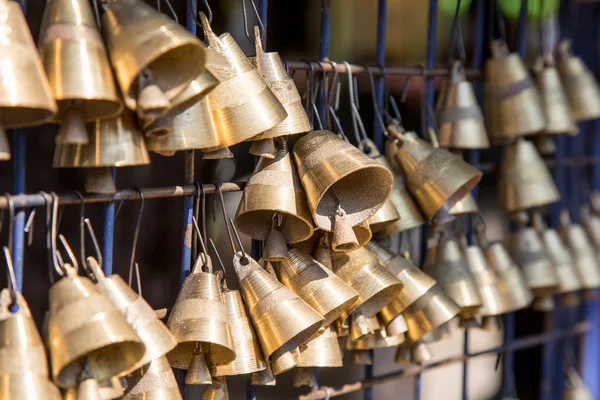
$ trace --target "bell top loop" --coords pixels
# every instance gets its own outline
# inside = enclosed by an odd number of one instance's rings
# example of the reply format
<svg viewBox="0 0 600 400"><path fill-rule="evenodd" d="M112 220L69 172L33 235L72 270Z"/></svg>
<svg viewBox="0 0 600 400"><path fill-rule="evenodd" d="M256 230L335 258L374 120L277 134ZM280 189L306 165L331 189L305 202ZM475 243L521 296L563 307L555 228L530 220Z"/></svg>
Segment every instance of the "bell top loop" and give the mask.
<svg viewBox="0 0 600 400"><path fill-rule="evenodd" d="M12 256L10 251L8 247L4 246L3 249L7 266L7 275L8 287L10 294L10 303L8 307L12 312L14 306L17 305L18 299L18 290L14 268L12 261Z"/></svg>

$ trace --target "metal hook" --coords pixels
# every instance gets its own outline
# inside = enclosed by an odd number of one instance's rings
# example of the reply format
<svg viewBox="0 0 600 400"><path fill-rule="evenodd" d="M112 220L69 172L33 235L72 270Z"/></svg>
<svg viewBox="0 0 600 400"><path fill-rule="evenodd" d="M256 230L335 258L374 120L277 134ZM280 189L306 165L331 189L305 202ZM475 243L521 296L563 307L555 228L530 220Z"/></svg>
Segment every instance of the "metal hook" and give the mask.
<svg viewBox="0 0 600 400"><path fill-rule="evenodd" d="M194 21L194 22L197 26L202 27L204 27L198 18L198 15L197 2L194 1L192 2L193 6L192 14ZM210 6L209 5L207 0L203 0L202 2L203 2L206 12L209 25L210 24L212 24L213 16L212 10Z"/></svg>
<svg viewBox="0 0 600 400"><path fill-rule="evenodd" d="M242 5L242 9L244 24L244 28L247 39L252 43L255 44L255 40L252 36L248 29L248 18L247 11L246 0L241 0ZM260 36L261 43L265 37L266 31L257 8L253 0L249 0L251 4L253 9L262 33Z"/></svg>
<svg viewBox="0 0 600 400"><path fill-rule="evenodd" d="M90 221L88 217L84 221L88 232L92 241L93 246L96 254L96 258L98 262L99 266L103 264L103 259L101 251L98 240ZM86 265L85 262L84 265Z"/></svg>
<svg viewBox="0 0 600 400"><path fill-rule="evenodd" d="M56 241L57 229L58 201L58 197L55 192L48 193L41 191L40 193L44 198L46 205L46 243L48 258L49 278L52 285L54 282L54 272L57 272L63 276L67 275L64 266L60 266L58 262L58 253Z"/></svg>
<svg viewBox="0 0 600 400"><path fill-rule="evenodd" d="M10 292L11 300L11 304L8 306L13 306L17 304L17 293L18 291L16 277L12 260L12 256L9 248L4 245L3 249L7 266L8 287Z"/></svg>
<svg viewBox="0 0 600 400"><path fill-rule="evenodd" d="M227 232L231 247L234 254L236 253L236 251L232 233L230 228L227 222L228 218L226 208L224 203L224 199L221 187L223 185L219 183L220 184L216 184L216 186L220 203L222 213L226 227Z"/></svg>
<svg viewBox="0 0 600 400"><path fill-rule="evenodd" d="M80 244L79 242L80 248L80 259L83 265L86 261L85 246L85 201L84 197L81 192L75 190L71 191L78 197L80 201L79 218L79 234Z"/></svg>
<svg viewBox="0 0 600 400"><path fill-rule="evenodd" d="M206 195L203 183L197 182L195 183L196 189L196 201L194 207L194 215L197 222L201 211L202 214L202 221L201 237L205 244L207 237L206 214ZM196 242L197 241L193 240L193 255L197 256ZM194 235L197 233L194 231Z"/></svg>
<svg viewBox="0 0 600 400"><path fill-rule="evenodd" d="M312 120L310 113L312 113L310 106L312 97L312 93L314 78L314 67L310 61L303 59L302 62L306 62L308 66L308 70L306 72L306 89L304 94L305 96L305 109L308 114L309 112L309 120L313 121Z"/></svg>
<svg viewBox="0 0 600 400"><path fill-rule="evenodd" d="M169 10L172 15L174 21L178 24L179 22L178 17L170 1L171 0L164 0L164 1L169 9ZM157 0L157 8L159 12L162 12L160 2L161 4L161 0Z"/></svg>
<svg viewBox="0 0 600 400"><path fill-rule="evenodd" d="M137 294L142 297L141 275L140 274L139 264L137 263L138 262L134 263L134 268L130 268L129 273L128 287L132 287L133 275L134 269L135 271L136 278Z"/></svg>
<svg viewBox="0 0 600 400"><path fill-rule="evenodd" d="M374 76L373 72L370 66L365 66L367 70L368 74L371 91L372 100L373 104L373 109L375 117L379 124L382 131L387 138L391 137L388 133L380 112L380 107L377 102L376 90ZM384 73L385 73L385 69L381 68Z"/></svg>
<svg viewBox="0 0 600 400"><path fill-rule="evenodd" d="M339 71L336 62L329 60L329 64L332 66L333 72L333 77L331 83L331 90L327 100L328 107L334 105L334 101L339 98L339 91L341 87L338 82L339 76Z"/></svg>
<svg viewBox="0 0 600 400"><path fill-rule="evenodd" d="M349 101L351 111L356 107L355 100L354 85L354 81L352 72L350 64L346 61L342 61L347 70L348 79ZM357 144L361 142L358 130L358 124L355 118L353 116L352 121L352 126L354 135L357 141Z"/></svg>
<svg viewBox="0 0 600 400"><path fill-rule="evenodd" d="M79 269L79 265L75 256L64 235L60 234L58 236L61 243L64 249L67 253L71 262L71 264L75 270L76 271L80 270Z"/></svg>
<svg viewBox="0 0 600 400"><path fill-rule="evenodd" d="M27 233L27 242L28 246L31 246L33 242L34 222L37 211L37 209L33 208L30 213L25 224L24 228L24 232Z"/></svg>
<svg viewBox="0 0 600 400"><path fill-rule="evenodd" d="M350 142L344 132L339 119L333 107L329 106L329 111L336 126L337 133L347 142Z"/></svg>
<svg viewBox="0 0 600 400"><path fill-rule="evenodd" d="M196 234L199 244L200 242L201 251L206 255L208 254L206 246L199 228L197 223L197 219L194 217L192 217L192 221ZM206 265L206 258L205 261L203 265Z"/></svg>
<svg viewBox="0 0 600 400"><path fill-rule="evenodd" d="M241 260L242 262L246 262L247 261L247 257L237 230L235 226L232 218L229 218L229 224L231 227L235 235L236 240L240 248L241 253L242 251L242 256Z"/></svg>
<svg viewBox="0 0 600 400"><path fill-rule="evenodd" d="M131 271L135 262L135 257L138 240L141 224L145 201L143 193L141 189L137 187L133 187L130 189L137 191L139 195L139 199L140 203L138 211L138 214L135 227L131 252L129 270Z"/></svg>
<svg viewBox="0 0 600 400"><path fill-rule="evenodd" d="M226 279L227 273L219 253L218 252L216 247L212 239L209 239L209 242L212 248L212 250L215 254L218 261L218 263L223 274L223 280L226 284Z"/></svg>
<svg viewBox="0 0 600 400"><path fill-rule="evenodd" d="M9 213L9 225L8 230L9 228L8 237L8 248L11 254L12 254L14 241L13 236L14 227L15 207L14 202L12 199L11 195L9 193L5 193L5 196L7 200L7 202Z"/></svg>

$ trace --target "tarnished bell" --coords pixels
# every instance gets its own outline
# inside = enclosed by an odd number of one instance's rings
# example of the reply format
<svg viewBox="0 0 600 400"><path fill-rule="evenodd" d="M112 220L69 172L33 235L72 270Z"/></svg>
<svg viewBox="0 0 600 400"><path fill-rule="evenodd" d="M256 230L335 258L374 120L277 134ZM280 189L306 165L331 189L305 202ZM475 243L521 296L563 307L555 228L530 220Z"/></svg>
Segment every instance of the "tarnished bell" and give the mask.
<svg viewBox="0 0 600 400"><path fill-rule="evenodd" d="M292 248L289 252L289 258L274 265L280 282L297 294L303 300L324 317L323 327L328 326L341 316L346 316L354 309L354 305L359 296L357 292L345 283L335 274L310 256Z"/></svg>
<svg viewBox="0 0 600 400"><path fill-rule="evenodd" d="M170 363L175 368L187 369L191 362L198 341L209 365L223 365L228 364L236 358L235 350L228 323L227 311L221 295L221 288L218 276L212 273L212 263L209 256L202 254L198 256L192 271L184 281L175 303L172 308L168 318L167 325L178 343L177 347L166 355Z"/></svg>
<svg viewBox="0 0 600 400"><path fill-rule="evenodd" d="M125 377L127 388L123 400L182 400L178 385L173 372L166 357L164 356L154 360L149 364Z"/></svg>
<svg viewBox="0 0 600 400"><path fill-rule="evenodd" d="M561 233L573 256L574 266L577 271L580 278L582 287L586 289L590 289L600 287L600 269L594 248L590 242L582 226L578 224L572 224L564 223L561 227Z"/></svg>
<svg viewBox="0 0 600 400"><path fill-rule="evenodd" d="M238 252L234 257L233 264L239 281L242 294L266 360L277 350L282 351L288 351L296 348L310 339L320 330L324 320L322 316L313 309L289 289L284 286L273 276L259 265L252 259Z"/></svg>
<svg viewBox="0 0 600 400"><path fill-rule="evenodd" d="M48 377L48 365L45 348L27 304L20 293L16 291L16 305L18 309L14 312L9 310L13 300L9 289L3 289L0 293L0 394L3 399L12 400L28 399L37 400L62 400L59 390Z"/></svg>
<svg viewBox="0 0 600 400"><path fill-rule="evenodd" d="M295 371L293 382L293 386L298 388L303 386L307 386L311 388L319 386L317 384L314 370L310 367L297 367Z"/></svg>
<svg viewBox="0 0 600 400"><path fill-rule="evenodd" d="M537 67L536 80L538 88L542 97L542 101L546 123L543 133L552 135L569 133L573 134L577 133L577 127L571 113L568 103L567 97L553 59L546 62L539 60L540 65Z"/></svg>
<svg viewBox="0 0 600 400"><path fill-rule="evenodd" d="M123 315L143 342L146 348L146 352L140 361L138 362L137 367L141 367L149 362L166 354L176 346L177 342L169 330L162 321L157 318L153 308L140 296L118 275L114 274L109 277L105 277L100 266L94 257L87 257L87 264L93 273L100 291L103 292Z"/></svg>
<svg viewBox="0 0 600 400"><path fill-rule="evenodd" d="M394 127L388 127L389 131L396 134L399 139L399 147L396 153L396 158L404 172L408 189L415 198L426 218L431 221L442 207L450 208L469 193L478 183L482 176L481 172L460 158L446 150L434 147L429 143L419 138L412 132L402 134Z"/></svg>
<svg viewBox="0 0 600 400"><path fill-rule="evenodd" d="M559 279L559 293L565 293L575 291L583 288L580 273L576 267L577 257L573 257L570 251L565 244L556 230L547 228L543 230L540 234L550 257L555 266L557 275ZM580 263L584 265L588 263L581 259ZM577 234L575 234L572 239L576 238ZM592 254L592 261L594 259Z"/></svg>
<svg viewBox="0 0 600 400"><path fill-rule="evenodd" d="M251 384L258 386L276 386L276 379L274 374L270 366L270 362L266 359L266 369L261 371L252 373L251 376Z"/></svg>
<svg viewBox="0 0 600 400"><path fill-rule="evenodd" d="M506 211L513 212L554 203L560 199L560 195L548 168L538 153L533 142L521 139L515 143L505 147L500 165L498 190L500 202Z"/></svg>
<svg viewBox="0 0 600 400"><path fill-rule="evenodd" d="M253 66L230 34L226 33L218 37L212 30L205 14L199 13L209 50L214 52L224 60L214 61L215 57L209 56L206 67L221 83L209 94L209 98L222 147L228 147L251 138L274 127L286 118L287 112L268 86L259 71Z"/></svg>
<svg viewBox="0 0 600 400"><path fill-rule="evenodd" d="M253 174L248 180L238 207L235 219L236 226L240 231L257 240L266 241L271 230L274 216L278 213L277 219L281 221L277 228L283 235L286 243L294 243L308 239L313 233L312 221L305 194L303 190L285 140L277 140L277 154L275 158L260 158Z"/></svg>
<svg viewBox="0 0 600 400"><path fill-rule="evenodd" d="M408 327L407 336L411 341L415 341L447 322L459 314L461 310L444 292L439 284L432 287L423 295L406 307L402 313Z"/></svg>
<svg viewBox="0 0 600 400"><path fill-rule="evenodd" d="M201 400L229 400L229 396L228 389L225 377L215 377L212 384L206 387L202 395Z"/></svg>
<svg viewBox="0 0 600 400"><path fill-rule="evenodd" d="M48 328L48 346L50 351L53 380L62 388L77 387L83 371L87 371L96 379L100 381L130 372L142 358L145 352L144 344L124 317L105 295L100 292L90 279L75 275L75 270L69 270L69 275L59 280L51 286L49 296L50 310Z"/></svg>
<svg viewBox="0 0 600 400"><path fill-rule="evenodd" d="M299 347L298 367L343 367L342 352L338 341L337 334L333 327L328 327L322 334Z"/></svg>
<svg viewBox="0 0 600 400"><path fill-rule="evenodd" d="M600 88L594 74L591 72L580 58L573 55L571 49L571 41L565 40L558 45L558 53L557 66L560 76L565 88L569 103L570 109L574 119L578 121L593 119L600 117Z"/></svg>
<svg viewBox="0 0 600 400"><path fill-rule="evenodd" d="M310 210L317 226L326 231L341 231L365 221L383 206L392 189L393 176L390 170L370 158L358 149L329 131L320 130L311 132L297 141L294 146L294 156L302 184L306 193ZM344 214L343 221L335 218L340 212ZM335 221L342 223L346 226L335 226Z"/></svg>
<svg viewBox="0 0 600 400"><path fill-rule="evenodd" d="M441 147L460 149L482 149L490 146L481 110L477 101L472 84L465 79L464 68L461 62L455 61L452 67L450 78L441 92L436 108L436 117L439 127L439 143Z"/></svg>
<svg viewBox="0 0 600 400"><path fill-rule="evenodd" d="M195 347L191 361L187 369L185 380L185 385L204 385L212 383L212 378L206 360L205 356L200 343L196 343L196 347Z"/></svg>
<svg viewBox="0 0 600 400"><path fill-rule="evenodd" d="M505 42L497 40L492 43L492 49L493 57L486 62L485 72L484 107L488 133L492 143L504 143L509 142L521 136L541 132L545 126L545 119L540 95L532 80L526 67L518 54L509 52Z"/></svg>
<svg viewBox="0 0 600 400"><path fill-rule="evenodd" d="M591 392L589 388L587 387L575 368L570 368L567 372L567 379L566 386L564 392L562 396L562 400L594 400L594 397Z"/></svg>
<svg viewBox="0 0 600 400"><path fill-rule="evenodd" d="M136 0L119 0L110 3L102 16L102 31L113 68L127 107L132 111L138 108L137 99L140 91L139 78L147 72L151 74L157 86L170 101L185 89L193 79L197 77L204 68L206 56L203 44L182 26L143 2Z"/></svg>
<svg viewBox="0 0 600 400"><path fill-rule="evenodd" d="M98 29L90 3L84 0L52 0L47 2L42 21L38 46L51 89L58 106L58 113L53 117L54 121L69 122L64 118L68 112L75 112L80 120L87 121L117 116L122 108L102 38Z"/></svg>
<svg viewBox="0 0 600 400"><path fill-rule="evenodd" d="M244 306L240 292L237 290L224 290L222 296L227 309L229 324L233 340L236 357L234 361L229 364L214 367L211 375L220 376L225 376L247 374L264 370L266 367L266 363L262 354L259 343Z"/></svg>
<svg viewBox="0 0 600 400"><path fill-rule="evenodd" d="M511 310L511 305L507 290L504 284L497 273L488 263L481 247L477 246L468 246L465 250L468 266L479 291L482 301L482 306L479 313L482 317L499 315L507 312Z"/></svg>

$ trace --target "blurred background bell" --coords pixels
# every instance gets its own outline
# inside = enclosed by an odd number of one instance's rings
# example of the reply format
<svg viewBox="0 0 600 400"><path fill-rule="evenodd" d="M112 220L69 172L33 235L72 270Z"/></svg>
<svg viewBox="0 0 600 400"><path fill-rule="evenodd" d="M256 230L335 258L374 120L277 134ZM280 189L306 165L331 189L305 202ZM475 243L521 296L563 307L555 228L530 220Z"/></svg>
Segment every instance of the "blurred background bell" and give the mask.
<svg viewBox="0 0 600 400"><path fill-rule="evenodd" d="M570 250L573 257L574 265L581 282L582 287L586 289L592 289L600 287L600 267L596 256L596 252L585 231L581 225L570 222L568 211L566 209L561 211L561 223L560 232Z"/></svg>
<svg viewBox="0 0 600 400"><path fill-rule="evenodd" d="M202 395L202 400L229 400L229 393L228 388L225 377L214 377L212 385L207 386Z"/></svg>
<svg viewBox="0 0 600 400"><path fill-rule="evenodd" d="M562 396L562 400L593 400L594 397L590 390L584 382L575 368L572 367L568 369L566 383L564 392Z"/></svg>
<svg viewBox="0 0 600 400"><path fill-rule="evenodd" d="M342 352L338 341L337 334L333 328L334 327L329 327L320 335L299 347L298 367L343 367Z"/></svg>
<svg viewBox="0 0 600 400"><path fill-rule="evenodd" d="M554 64L554 58L547 57L546 59L538 61L536 76L537 86L541 94L546 124L542 132L547 135L566 134L573 134L577 133L577 127L571 113L565 91L557 70Z"/></svg>
<svg viewBox="0 0 600 400"><path fill-rule="evenodd" d="M147 365L125 377L125 381L127 385L126 391L122 400L128 400L151 399L157 398L167 400L182 400L178 385L173 372L166 357L162 356L152 361Z"/></svg>

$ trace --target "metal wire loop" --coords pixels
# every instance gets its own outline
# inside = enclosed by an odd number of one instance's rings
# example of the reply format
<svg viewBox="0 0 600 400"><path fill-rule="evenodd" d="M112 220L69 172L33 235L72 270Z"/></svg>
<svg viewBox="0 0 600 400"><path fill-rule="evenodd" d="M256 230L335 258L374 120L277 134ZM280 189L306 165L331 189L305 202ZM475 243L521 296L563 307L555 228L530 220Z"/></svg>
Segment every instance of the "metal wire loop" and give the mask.
<svg viewBox="0 0 600 400"><path fill-rule="evenodd" d="M79 264L73 252L64 235L60 234L59 233L58 237L61 244L68 256L71 263L71 265L77 272L79 269Z"/></svg>
<svg viewBox="0 0 600 400"><path fill-rule="evenodd" d="M459 21L459 17L461 4L461 0L457 0L456 5L448 46L448 50L447 51L449 59L449 65L452 65L453 61L453 53L455 44L459 55L459 59L463 65L466 60L466 53L462 33L461 27Z"/></svg>
<svg viewBox="0 0 600 400"><path fill-rule="evenodd" d="M138 192L140 201L136 222L135 226L132 246L131 251L130 261L129 268L129 280L131 280L132 271L135 261L136 250L138 241L141 224L142 217L144 209L144 205L145 201L144 196L140 188L136 187L132 187L131 190L134 190Z"/></svg>
<svg viewBox="0 0 600 400"><path fill-rule="evenodd" d="M192 16L195 24L199 27L204 27L198 18L198 16L197 1L192 1L191 3L193 8L192 12ZM213 19L213 15L212 10L207 0L202 0L206 12L207 18L209 24L212 24Z"/></svg>
<svg viewBox="0 0 600 400"><path fill-rule="evenodd" d="M209 239L209 242L214 253L216 257L220 268L223 274L223 280L226 284L226 279L227 275L226 270L219 253L212 239Z"/></svg>
<svg viewBox="0 0 600 400"><path fill-rule="evenodd" d="M11 195L9 193L5 193L5 198L6 196L8 206L9 214L9 225L8 230L9 228L8 237L8 249L12 255L14 242L13 235L14 227L15 207L14 202L12 199Z"/></svg>
<svg viewBox="0 0 600 400"><path fill-rule="evenodd" d="M99 266L103 264L103 259L101 249L96 235L89 219L90 218L86 218L84 221L89 235L92 241L93 246L96 254L96 258L98 262ZM83 264L86 265L88 264Z"/></svg>
<svg viewBox="0 0 600 400"><path fill-rule="evenodd" d="M34 223L36 214L37 214L37 209L33 208L30 213L25 224L24 228L24 232L27 233L27 242L28 246L31 246L33 242Z"/></svg>
<svg viewBox="0 0 600 400"><path fill-rule="evenodd" d="M200 217L200 213L202 214L202 218L201 223L202 229L200 230L202 239L205 244L207 239L206 214L206 195L203 183L197 182L195 183L196 191L196 196L194 208L194 215L197 222ZM192 243L193 253L196 257L198 253L196 246L197 241L193 237ZM197 235L195 229L193 232L193 236Z"/></svg>
<svg viewBox="0 0 600 400"><path fill-rule="evenodd" d="M349 100L349 104L351 112L356 106L355 102L354 81L353 76L350 65L346 60L341 63L346 67L347 71ZM352 122L352 127L353 133L358 144L361 140L358 129L358 124L355 118L351 118Z"/></svg>
<svg viewBox="0 0 600 400"><path fill-rule="evenodd" d="M172 16L174 21L179 24L179 20L177 14L172 5L170 1L171 0L163 0L166 4L169 9L169 13L170 12ZM161 12L161 0L157 0L156 2L157 8L158 11Z"/></svg>
<svg viewBox="0 0 600 400"><path fill-rule="evenodd" d="M11 304L8 306L13 306L17 304L17 293L18 291L16 277L12 261L12 257L10 249L6 246L4 246L3 249L7 266L7 275L8 287L10 292L11 300Z"/></svg>
<svg viewBox="0 0 600 400"><path fill-rule="evenodd" d="M228 221L228 217L224 201L224 199L221 187L222 184L216 184L221 209L228 236L230 243L230 245L234 254L236 253L236 250L234 241L230 226L229 227Z"/></svg>
<svg viewBox="0 0 600 400"><path fill-rule="evenodd" d="M79 258L84 266L86 261L85 244L85 201L84 197L81 192L75 190L71 191L78 197L80 201L79 216L79 242L80 250Z"/></svg>
<svg viewBox="0 0 600 400"><path fill-rule="evenodd" d="M255 40L252 36L251 32L249 32L248 27L249 26L248 19L248 15L247 11L246 0L241 0L242 5L242 9L244 24L244 28L245 34L247 38L251 43L256 44ZM261 43L265 37L266 31L257 8L253 0L249 0L251 4L261 31L260 39Z"/></svg>
<svg viewBox="0 0 600 400"><path fill-rule="evenodd" d="M337 132L342 138L344 140L349 143L349 140L345 134L342 127L339 119L334 108L330 106L329 111L334 122L336 127Z"/></svg>
<svg viewBox="0 0 600 400"><path fill-rule="evenodd" d="M229 224L231 227L234 233L237 243L239 246L242 253L242 256L241 261L243 262L247 262L247 257L241 240L232 218L229 218Z"/></svg>
<svg viewBox="0 0 600 400"><path fill-rule="evenodd" d="M378 105L377 100L376 90L373 71L370 66L365 66L366 70L367 69L370 86L373 106L373 110L375 115L375 118L380 126L380 127L386 138L390 137L389 133L388 133L384 122L381 115L380 108L382 108ZM388 84L383 84L386 85Z"/></svg>
<svg viewBox="0 0 600 400"><path fill-rule="evenodd" d="M58 263L58 253L56 240L57 232L58 199L58 197L55 192L48 193L41 191L40 193L44 198L46 205L46 243L48 259L49 277L51 284L55 282L54 275L55 272L64 277L67 273L66 269Z"/></svg>
<svg viewBox="0 0 600 400"><path fill-rule="evenodd" d="M135 262L133 268L130 269L129 274L128 286L132 288L133 278L132 280L134 271L135 273L137 290L137 294L142 297L142 292L141 277L139 265L137 262Z"/></svg>
<svg viewBox="0 0 600 400"><path fill-rule="evenodd" d="M192 221L197 238L198 243L200 244L201 251L206 257L208 254L207 249L204 241L202 235L198 226L197 220L193 215L192 220ZM207 259L205 256L203 266L206 265Z"/></svg>

